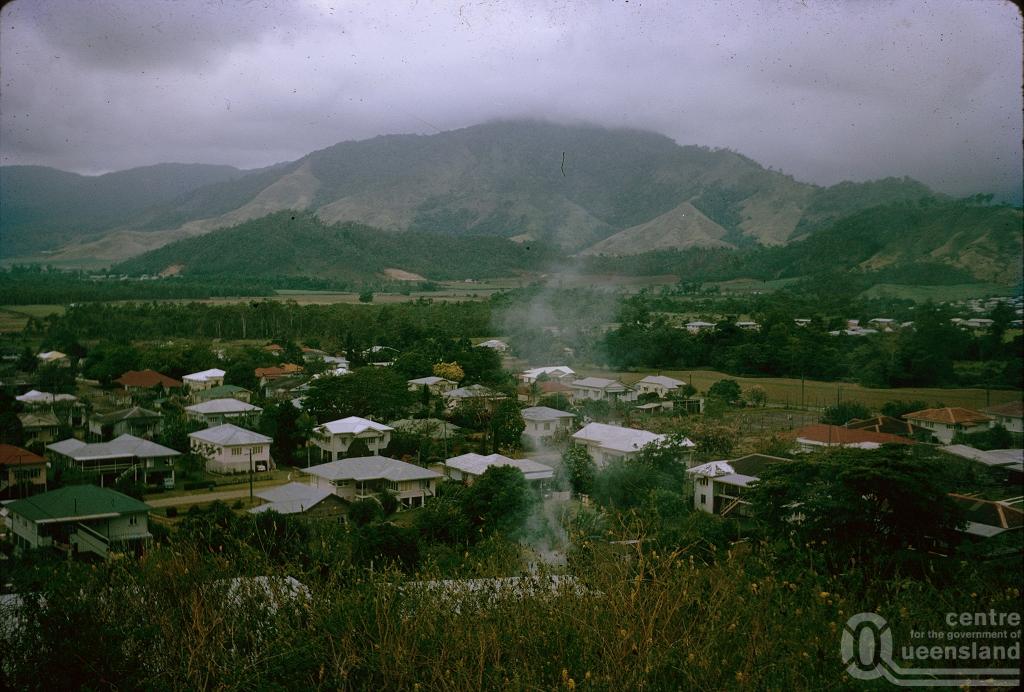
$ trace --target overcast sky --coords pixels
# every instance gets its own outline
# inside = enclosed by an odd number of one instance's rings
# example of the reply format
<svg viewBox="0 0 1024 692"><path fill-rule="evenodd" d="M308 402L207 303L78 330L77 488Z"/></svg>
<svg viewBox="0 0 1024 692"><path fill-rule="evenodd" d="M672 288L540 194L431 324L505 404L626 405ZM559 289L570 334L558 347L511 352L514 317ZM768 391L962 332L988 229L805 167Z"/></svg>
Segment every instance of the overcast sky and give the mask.
<svg viewBox="0 0 1024 692"><path fill-rule="evenodd" d="M683 143L728 147L803 180L822 184L908 174L948 193L1019 190L1022 176L1021 18L1013 4L996 0L955 1L655 2L651 0L509 1L375 0L359 4L336 0L123 0L15 0L0 13L0 160L4 164L39 164L89 174L166 161L223 163L249 169L295 158L340 141L391 133L427 133L458 128L495 118L525 116L651 129Z"/></svg>

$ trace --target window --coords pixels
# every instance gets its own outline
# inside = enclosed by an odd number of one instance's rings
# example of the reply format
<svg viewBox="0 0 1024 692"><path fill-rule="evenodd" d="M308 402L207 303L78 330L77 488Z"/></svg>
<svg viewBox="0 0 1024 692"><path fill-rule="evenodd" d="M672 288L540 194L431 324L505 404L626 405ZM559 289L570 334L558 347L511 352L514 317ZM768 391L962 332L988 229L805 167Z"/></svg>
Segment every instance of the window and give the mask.
<svg viewBox="0 0 1024 692"><path fill-rule="evenodd" d="M546 422L544 424L544 430L546 431L550 430L550 423Z"/></svg>
<svg viewBox="0 0 1024 692"><path fill-rule="evenodd" d="M129 523L129 525L134 526L138 524L138 516L136 515L130 515L128 519Z"/></svg>
<svg viewBox="0 0 1024 692"><path fill-rule="evenodd" d="M242 453L242 449L239 447L233 447L232 449L231 447L231 452L232 456L240 456Z"/></svg>
<svg viewBox="0 0 1024 692"><path fill-rule="evenodd" d="M700 485L703 486L707 486L709 482L709 479L703 476L700 480Z"/></svg>
<svg viewBox="0 0 1024 692"><path fill-rule="evenodd" d="M706 496L705 494L701 494L700 498L700 502L703 506L703 504L707 504Z"/></svg>

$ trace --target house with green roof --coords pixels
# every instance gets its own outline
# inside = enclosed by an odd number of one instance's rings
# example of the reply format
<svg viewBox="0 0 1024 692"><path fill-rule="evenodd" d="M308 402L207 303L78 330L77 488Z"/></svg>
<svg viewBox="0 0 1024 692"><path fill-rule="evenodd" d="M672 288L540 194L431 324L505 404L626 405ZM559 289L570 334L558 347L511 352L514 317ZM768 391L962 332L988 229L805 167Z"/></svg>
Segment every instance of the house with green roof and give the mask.
<svg viewBox="0 0 1024 692"><path fill-rule="evenodd" d="M252 394L250 390L244 388L236 385L220 385L208 389L195 391L191 393L191 399L193 403L200 403L211 399L230 398L243 402L250 403Z"/></svg>
<svg viewBox="0 0 1024 692"><path fill-rule="evenodd" d="M52 548L71 554L91 554L106 558L115 553L138 553L152 540L148 527L149 506L138 500L113 490L92 485L69 486L9 503L6 507L17 553L32 549Z"/></svg>

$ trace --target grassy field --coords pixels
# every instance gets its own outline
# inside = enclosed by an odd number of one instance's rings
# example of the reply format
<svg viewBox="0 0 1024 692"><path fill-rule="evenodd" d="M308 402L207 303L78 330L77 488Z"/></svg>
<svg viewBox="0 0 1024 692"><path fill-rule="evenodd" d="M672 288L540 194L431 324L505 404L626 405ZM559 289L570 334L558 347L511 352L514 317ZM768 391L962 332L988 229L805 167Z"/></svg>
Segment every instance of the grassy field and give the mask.
<svg viewBox="0 0 1024 692"><path fill-rule="evenodd" d="M0 333L16 333L23 330L30 317L44 317L51 314L63 314L65 310L64 306L56 305L9 305L0 307Z"/></svg>
<svg viewBox="0 0 1024 692"><path fill-rule="evenodd" d="M875 410L887 401L896 400L920 400L932 405L958 406L975 409L1021 399L1020 390L987 390L976 388L922 388L872 389L855 384L807 380L801 385L801 379L737 377L711 370L672 370L637 372L625 372L594 370L583 370L583 374L618 378L629 385L649 374L661 374L691 383L699 391L704 392L716 381L727 378L737 381L745 392L751 386L758 385L765 390L769 403L798 407L822 408L834 404L839 400L860 402Z"/></svg>
<svg viewBox="0 0 1024 692"><path fill-rule="evenodd" d="M985 284L969 284L926 286L915 286L891 284L877 284L862 293L860 297L869 298L885 298L908 299L921 303L928 301L939 302L964 300L968 299L1011 295L1014 289L995 284L983 283Z"/></svg>

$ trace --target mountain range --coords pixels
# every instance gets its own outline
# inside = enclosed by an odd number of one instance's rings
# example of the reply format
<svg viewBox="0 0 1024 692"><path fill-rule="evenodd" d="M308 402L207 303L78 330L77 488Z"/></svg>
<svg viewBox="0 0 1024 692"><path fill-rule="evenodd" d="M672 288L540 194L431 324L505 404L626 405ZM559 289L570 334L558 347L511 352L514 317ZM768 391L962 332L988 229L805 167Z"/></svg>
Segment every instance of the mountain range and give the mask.
<svg viewBox="0 0 1024 692"><path fill-rule="evenodd" d="M164 164L91 178L40 167L0 167L0 258L42 254L55 263L96 262L114 264L168 245L159 257L177 255L185 272L190 271L187 253L170 251L171 243L246 224L285 210L304 212L303 243L337 223L354 223L367 252L373 252L371 234L448 237L491 237L588 256L629 255L694 248L737 249L792 246L867 210L926 198L947 201L919 182L904 177L824 187L803 183L730 150L680 145L665 136L643 131L529 121L499 121L432 135L392 135L336 144L293 161L248 172L225 166ZM982 211L969 230L930 216L927 223L931 240L942 239L928 251L928 261L963 266L978 278L992 267L969 259L1006 255L1005 226L1019 221L1019 210L1003 208L994 232ZM879 257L861 262L861 269L915 261L904 249L879 247ZM1019 238L1010 242L1011 257L1020 257ZM396 246L381 235L380 248ZM257 224L263 237L270 233L266 224Z"/></svg>

